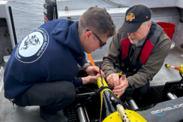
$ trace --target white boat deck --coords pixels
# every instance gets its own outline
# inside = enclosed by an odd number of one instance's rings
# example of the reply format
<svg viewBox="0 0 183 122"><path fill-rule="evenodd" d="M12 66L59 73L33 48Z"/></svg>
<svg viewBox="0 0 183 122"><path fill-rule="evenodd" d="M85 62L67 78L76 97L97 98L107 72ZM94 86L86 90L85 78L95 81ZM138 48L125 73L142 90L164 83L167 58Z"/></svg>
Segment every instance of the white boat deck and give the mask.
<svg viewBox="0 0 183 122"><path fill-rule="evenodd" d="M173 49L171 49L169 53L164 62L164 64L160 70L156 75L152 81L151 82L151 86L162 85L164 85L166 82L171 81L177 81L181 79L180 75L179 74L178 70L172 69L174 68L169 68L165 67L165 64L170 64L170 65L178 67L181 64L183 64L183 51L182 53L179 49L175 48Z"/></svg>

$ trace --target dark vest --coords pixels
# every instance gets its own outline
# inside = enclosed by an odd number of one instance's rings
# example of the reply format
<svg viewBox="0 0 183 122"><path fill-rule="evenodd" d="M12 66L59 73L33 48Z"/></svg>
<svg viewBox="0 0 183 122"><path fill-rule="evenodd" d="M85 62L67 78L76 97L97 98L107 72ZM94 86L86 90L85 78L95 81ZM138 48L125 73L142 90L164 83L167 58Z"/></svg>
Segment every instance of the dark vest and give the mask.
<svg viewBox="0 0 183 122"><path fill-rule="evenodd" d="M121 42L121 62L120 64L121 70L124 72L122 73L127 75L125 76L129 76L135 74L141 67L141 66L145 64L149 57L155 45L159 39L160 36L162 32L162 29L156 26L156 24L155 23L154 28L152 27L149 34L146 39L142 46L138 47L137 46L134 50L135 45L131 44L129 39L128 38L126 34L123 35Z"/></svg>

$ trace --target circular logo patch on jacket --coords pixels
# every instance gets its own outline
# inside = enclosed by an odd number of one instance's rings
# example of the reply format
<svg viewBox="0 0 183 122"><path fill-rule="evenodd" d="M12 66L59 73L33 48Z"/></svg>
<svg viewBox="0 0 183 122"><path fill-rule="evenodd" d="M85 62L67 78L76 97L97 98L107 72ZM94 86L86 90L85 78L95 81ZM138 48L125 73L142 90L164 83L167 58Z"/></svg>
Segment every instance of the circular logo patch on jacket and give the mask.
<svg viewBox="0 0 183 122"><path fill-rule="evenodd" d="M28 35L19 43L17 48L16 51L16 58L20 61L24 63L32 63L38 60L42 55L45 51L49 43L49 37L47 31L43 29L38 29Z"/></svg>

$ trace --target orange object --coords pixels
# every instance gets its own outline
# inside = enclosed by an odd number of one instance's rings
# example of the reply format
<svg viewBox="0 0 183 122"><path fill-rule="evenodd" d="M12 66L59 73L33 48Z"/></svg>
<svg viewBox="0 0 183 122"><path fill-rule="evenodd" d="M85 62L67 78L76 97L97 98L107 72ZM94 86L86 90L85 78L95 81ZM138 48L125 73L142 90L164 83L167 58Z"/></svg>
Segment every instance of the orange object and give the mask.
<svg viewBox="0 0 183 122"><path fill-rule="evenodd" d="M87 52L87 54L92 66L95 66L95 64L91 55L92 54L88 54Z"/></svg>
<svg viewBox="0 0 183 122"><path fill-rule="evenodd" d="M132 13L128 13L128 15L126 17L126 21L133 21L131 20L135 19L135 15Z"/></svg>
<svg viewBox="0 0 183 122"><path fill-rule="evenodd" d="M169 64L165 64L166 67L173 68L176 70L178 70L178 67L173 66Z"/></svg>
<svg viewBox="0 0 183 122"><path fill-rule="evenodd" d="M174 68L176 70L178 70L182 75L183 73L183 64L179 65L179 67L173 66L169 64L165 64L165 67ZM182 77L182 76L181 75L181 77Z"/></svg>

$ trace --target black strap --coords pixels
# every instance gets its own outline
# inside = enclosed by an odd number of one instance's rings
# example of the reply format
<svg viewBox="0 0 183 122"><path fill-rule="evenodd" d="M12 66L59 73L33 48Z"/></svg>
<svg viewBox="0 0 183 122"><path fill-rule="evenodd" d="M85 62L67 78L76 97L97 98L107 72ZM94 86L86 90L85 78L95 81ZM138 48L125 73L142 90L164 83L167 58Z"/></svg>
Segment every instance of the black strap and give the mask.
<svg viewBox="0 0 183 122"><path fill-rule="evenodd" d="M88 64L84 66L83 69L84 70L86 71L87 67L91 66L92 65Z"/></svg>

